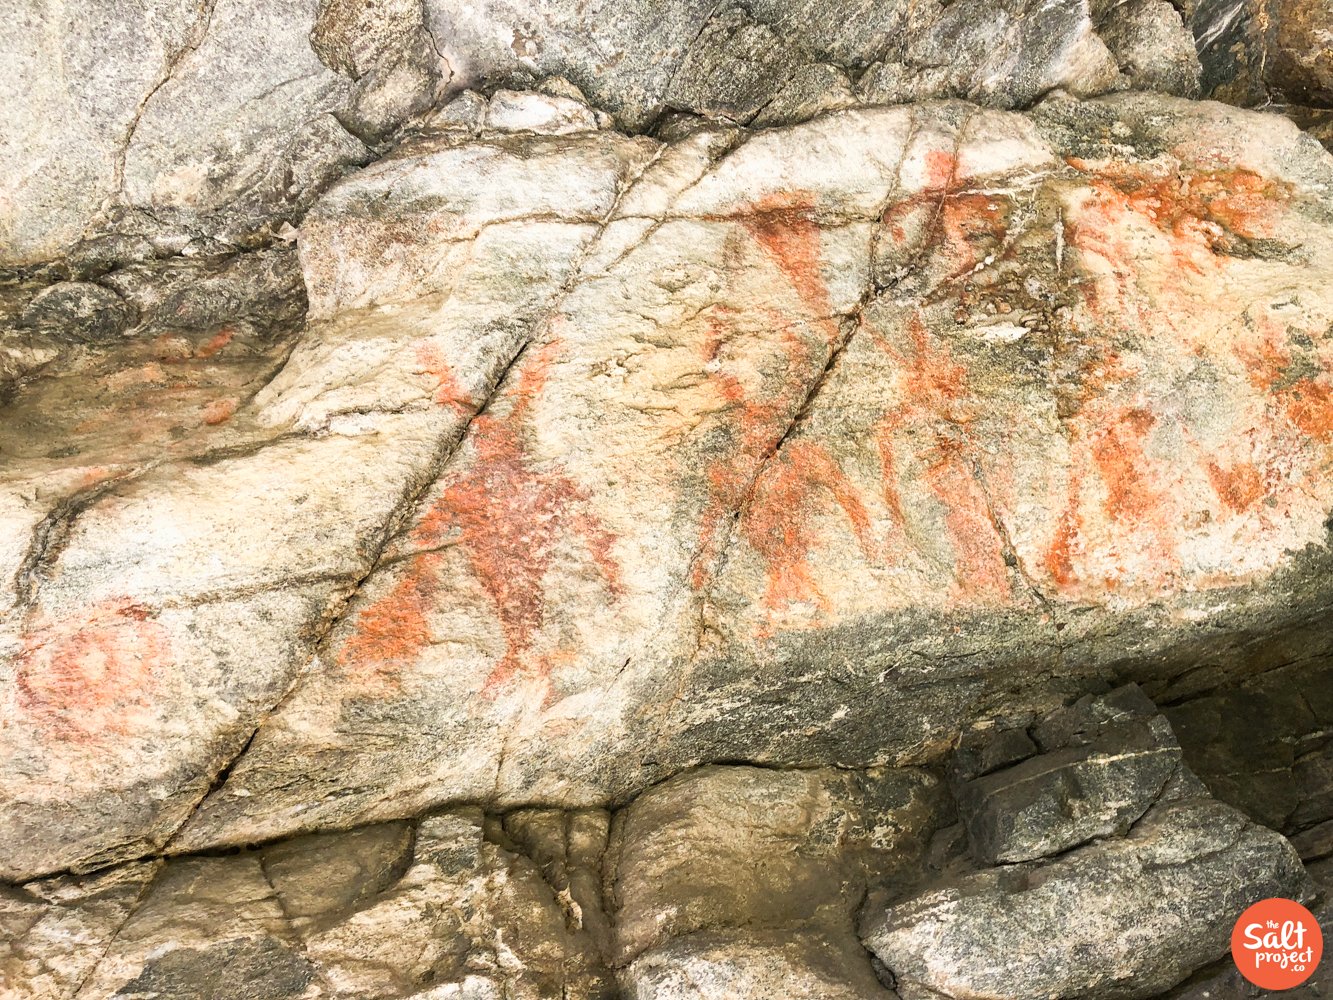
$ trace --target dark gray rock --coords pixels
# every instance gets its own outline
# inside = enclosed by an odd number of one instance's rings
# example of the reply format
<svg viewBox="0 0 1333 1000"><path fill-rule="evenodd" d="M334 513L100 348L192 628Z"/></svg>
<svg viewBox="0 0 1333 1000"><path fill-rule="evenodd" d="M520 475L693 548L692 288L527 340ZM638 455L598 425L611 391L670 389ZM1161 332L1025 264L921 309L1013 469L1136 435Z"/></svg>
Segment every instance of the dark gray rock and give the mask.
<svg viewBox="0 0 1333 1000"><path fill-rule="evenodd" d="M20 325L39 331L65 343L102 345L115 343L135 319L135 311L113 289L86 282L62 282L44 289L35 296L20 316Z"/></svg>
<svg viewBox="0 0 1333 1000"><path fill-rule="evenodd" d="M1188 765L1218 798L1241 809L1260 823L1293 833L1333 817L1333 795L1330 791L1330 739L1333 735L1333 663L1316 656L1222 687L1206 696L1188 699L1164 710L1183 748Z"/></svg>
<svg viewBox="0 0 1333 1000"><path fill-rule="evenodd" d="M173 1000L282 1000L303 996L313 977L312 964L290 946L274 938L266 937L229 941L214 948L173 950L147 963L140 974L112 995L117 998L156 997Z"/></svg>
<svg viewBox="0 0 1333 1000"><path fill-rule="evenodd" d="M718 4L707 0L695 0L666 4L650 0L558 0L538 6L519 0L427 0L427 24L454 73L452 85L462 87L492 85L526 77L565 76L628 129L648 129L663 107L663 97L688 49Z"/></svg>
<svg viewBox="0 0 1333 1000"><path fill-rule="evenodd" d="M1025 0L960 0L945 7L941 16L922 36L908 42L905 61L910 68L947 67L945 96L958 96L998 107L1025 107L1056 87L1077 95L1100 94L1119 87L1120 73L1113 55L1094 30L1086 0L1064 0L1058 3L1036 3Z"/></svg>
<svg viewBox="0 0 1333 1000"><path fill-rule="evenodd" d="M212 330L230 324L246 322L266 332L290 331L305 318L306 294L296 253L293 249L279 248L213 258L178 257L129 265L108 273L99 280L134 306L147 333Z"/></svg>
<svg viewBox="0 0 1333 1000"><path fill-rule="evenodd" d="M1097 32L1116 60L1132 88L1143 90L1154 90L1194 97L1199 91L1201 70L1192 35L1183 22L1180 12L1166 0L1135 0L1107 3L1103 1L1093 9L1110 7L1097 23Z"/></svg>
<svg viewBox="0 0 1333 1000"><path fill-rule="evenodd" d="M1325 941L1325 958L1304 983L1291 989L1276 992L1263 990L1244 979L1230 956L1190 977L1188 981L1164 996L1161 1000L1254 1000L1258 998L1279 996L1285 1000L1330 1000L1333 996L1333 965L1327 959L1327 943L1333 934L1333 864L1326 862L1308 867L1320 896L1319 902L1309 905L1320 925Z"/></svg>
<svg viewBox="0 0 1333 1000"><path fill-rule="evenodd" d="M1043 752L1006 768L961 782L957 789L958 807L976 860L982 864L1013 863L1053 855L1098 837L1122 834L1158 800L1183 770L1183 757L1169 726L1138 688L1131 686L1101 697L1088 697L1054 715L1034 730ZM1009 744L1023 745L1018 738L1001 735L995 742L1007 756ZM974 767L975 754L964 756L963 767Z"/></svg>
<svg viewBox="0 0 1333 1000"><path fill-rule="evenodd" d="M1263 75L1266 55L1272 44L1272 19L1267 15L1265 0L1195 0L1189 7L1189 27L1196 40L1196 46L1201 68L1201 88L1204 95L1224 102L1247 106L1261 104L1267 95Z"/></svg>
<svg viewBox="0 0 1333 1000"><path fill-rule="evenodd" d="M1333 820L1329 820L1290 837L1291 842L1304 861L1310 862L1333 857Z"/></svg>
<svg viewBox="0 0 1333 1000"><path fill-rule="evenodd" d="M968 729L960 738L960 744L955 752L953 760L954 778L959 781L968 782L1005 767L1015 764L1039 753L1039 749L1024 728L1003 728L999 729Z"/></svg>
<svg viewBox="0 0 1333 1000"><path fill-rule="evenodd" d="M766 25L755 21L741 8L733 8L710 19L690 48L664 95L666 104L670 107L741 123L748 122L771 101L800 59L800 52Z"/></svg>
<svg viewBox="0 0 1333 1000"><path fill-rule="evenodd" d="M1012 866L970 874L942 883L890 908L867 911L862 924L862 938L895 977L902 1000L987 997L996 998L1072 997L1123 1000L1155 996L1225 953L1235 916L1253 901L1276 895L1309 901L1315 889L1291 846L1277 834L1249 823L1239 812L1219 803L1196 799L1159 805L1127 837L1087 846L1046 864Z"/></svg>

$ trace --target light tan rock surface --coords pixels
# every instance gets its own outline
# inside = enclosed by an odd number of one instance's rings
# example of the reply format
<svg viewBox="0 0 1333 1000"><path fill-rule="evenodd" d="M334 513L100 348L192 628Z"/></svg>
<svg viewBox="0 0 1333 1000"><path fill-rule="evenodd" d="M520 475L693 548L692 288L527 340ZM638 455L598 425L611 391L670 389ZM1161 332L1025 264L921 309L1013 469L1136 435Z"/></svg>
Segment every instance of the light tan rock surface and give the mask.
<svg viewBox="0 0 1333 1000"><path fill-rule="evenodd" d="M1142 1000L1242 990L1221 962L1234 915L1263 894L1304 898L1328 922L1333 808L1333 159L1329 153L1328 4L1254 0L748 0L731 4L642 0L21 1L0 12L0 1000L1034 1000Z"/></svg>
<svg viewBox="0 0 1333 1000"><path fill-rule="evenodd" d="M10 520L0 799L10 879L159 851L190 851L419 814L447 802L601 807L701 760L868 766L934 759L973 718L1052 705L1102 673L1134 676L1158 697L1185 697L1243 671L1255 636L1292 631L1313 652L1328 603L1325 524L1331 507L1333 166L1318 145L1279 118L1140 95L1007 114L959 104L842 111L793 128L751 133L706 127L670 144L611 132L595 116L571 127L560 97L523 99L553 113L513 120L470 98L448 108L430 130L331 190L305 222L299 246L310 320L253 345L234 333L141 335L172 315L208 328L212 313L145 301L119 342L78 346L11 398ZM179 443L158 451L132 393L146 385ZM74 296L58 315L107 309ZM190 387L161 393L176 372L197 372Z"/></svg>
<svg viewBox="0 0 1333 1000"><path fill-rule="evenodd" d="M336 178L386 152L444 98L470 87L526 89L536 83L567 96L572 80L596 109L633 132L649 133L681 114L757 126L788 124L848 106L959 97L998 108L1028 108L1056 90L1085 97L1135 88L1259 107L1277 100L1328 107L1328 2L1257 0L956 0L747 0L743 3L640 0L376 0L96 0L81 5L52 0L15 4L0 20L0 268L113 259L254 248L282 234Z"/></svg>

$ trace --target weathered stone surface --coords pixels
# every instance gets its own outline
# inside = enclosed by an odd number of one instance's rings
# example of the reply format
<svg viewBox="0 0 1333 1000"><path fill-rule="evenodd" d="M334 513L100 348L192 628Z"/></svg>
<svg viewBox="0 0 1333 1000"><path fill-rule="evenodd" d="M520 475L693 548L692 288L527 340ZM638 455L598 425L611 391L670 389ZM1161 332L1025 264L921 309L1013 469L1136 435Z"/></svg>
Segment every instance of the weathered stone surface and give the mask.
<svg viewBox="0 0 1333 1000"><path fill-rule="evenodd" d="M957 96L1005 107L1026 106L1054 88L1090 95L1133 86L1189 95L1198 88L1198 65L1191 35L1168 2L1090 6L1082 0L1052 5L1013 0L1002 3L917 4L770 0L739 5L550 3L540 8L499 0L478 4L433 0L428 4L435 35L463 83L558 75L570 78L630 129L644 129L668 108L755 124L803 120L813 111L845 106L854 97L850 83L871 68L859 89L867 101L882 102Z"/></svg>
<svg viewBox="0 0 1333 1000"><path fill-rule="evenodd" d="M218 233L237 238L289 218L303 197L346 167L365 159L365 147L344 131L332 115L347 97L348 82L321 63L308 42L318 0L247 2L216 0L209 13L206 31L144 104L125 149L123 171L124 202L133 209L142 209L183 233L220 214Z"/></svg>
<svg viewBox="0 0 1333 1000"><path fill-rule="evenodd" d="M834 944L823 938L787 932L777 935L743 933L730 935L700 934L668 943L636 960L624 976L627 1000L768 1000L777 996L789 1000L893 1000L894 994L878 982L870 970L865 951L854 940Z"/></svg>
<svg viewBox="0 0 1333 1000"><path fill-rule="evenodd" d="M1326 107L1333 105L1333 4L1326 0L1279 0L1272 6L1276 25L1270 79L1293 102Z"/></svg>
<svg viewBox="0 0 1333 1000"><path fill-rule="evenodd" d="M1300 986L1279 992L1262 990L1244 979L1230 957L1203 971L1178 988L1165 995L1164 1000L1248 1000L1254 998L1278 996L1292 1000L1329 1000L1333 995L1333 975L1327 962L1322 962L1310 977ZM1309 872L1319 891L1322 901L1310 907L1319 923L1326 942L1333 931L1333 864L1325 863L1309 866Z"/></svg>
<svg viewBox="0 0 1333 1000"><path fill-rule="evenodd" d="M618 963L623 965L669 939L725 929L797 929L847 931L871 869L881 878L893 864L910 866L937 821L941 789L929 775L910 771L860 777L828 771L778 771L737 766L704 768L681 775L647 791L618 816L606 867Z"/></svg>
<svg viewBox="0 0 1333 1000"><path fill-rule="evenodd" d="M415 830L407 823L391 823L361 828L353 831L298 838L271 846L263 851L262 860L265 874L282 903L283 911L296 930L304 932L319 925L327 914L359 908L402 878L413 859Z"/></svg>
<svg viewBox="0 0 1333 1000"><path fill-rule="evenodd" d="M868 885L915 867L946 806L940 784L924 772L894 771L861 775L828 771L780 771L737 766L705 768L683 774L647 791L617 816L606 861L608 907L614 935L613 957L628 996L644 998L887 997L855 935L854 918Z"/></svg>
<svg viewBox="0 0 1333 1000"><path fill-rule="evenodd" d="M114 342L133 322L133 315L125 302L111 289L85 282L61 282L46 288L34 296L19 318L20 325L38 330L58 340L71 339L77 343L105 344Z"/></svg>
<svg viewBox="0 0 1333 1000"><path fill-rule="evenodd" d="M149 0L133 3L23 4L0 20L0 46L5 66L0 81L0 203L0 266L49 258L78 240L107 197L120 187L124 163L124 149L147 98L201 33L208 14L206 5L195 0Z"/></svg>
<svg viewBox="0 0 1333 1000"><path fill-rule="evenodd" d="M0 888L0 996L7 1000L64 1000L74 996L90 975L146 889L158 866L153 863L138 863L90 876L57 878L25 886Z"/></svg>
<svg viewBox="0 0 1333 1000"><path fill-rule="evenodd" d="M1165 710L1182 744L1190 767L1202 778L1216 797L1246 812L1256 821L1291 834L1333 818L1333 666L1326 658L1284 665L1204 696L1190 699Z"/></svg>
<svg viewBox="0 0 1333 1000"><path fill-rule="evenodd" d="M1266 93L1264 74L1267 55L1273 43L1274 22L1270 14L1271 5L1264 0L1196 0L1186 7L1200 62L1202 91L1207 96L1229 103L1251 106L1263 103Z"/></svg>
<svg viewBox="0 0 1333 1000"><path fill-rule="evenodd" d="M1128 687L1098 698L1088 697L1043 723L1036 735L1043 752L1011 766L960 783L957 791L958 807L977 862L987 865L1028 861L1062 852L1093 839L1124 832L1163 797L1172 781L1181 778L1184 758L1167 722L1137 687Z"/></svg>
<svg viewBox="0 0 1333 1000"><path fill-rule="evenodd" d="M337 0L242 4L228 0L139 0L131 5L100 3L75 19L58 3L5 20L6 79L39 81L33 88L7 91L0 138L6 197L0 200L0 265L31 265L73 250L125 260L153 247L169 253L191 245L254 245L279 235L332 179L374 155L462 88L522 87L566 77L631 131L651 131L676 111L755 126L786 124L856 104L959 97L1004 108L1028 107L1056 89L1084 97L1132 88L1260 106L1273 98L1324 107L1330 102L1328 2L1252 0L1137 0L869 3L864 0L750 0L745 4L551 1L537 7L508 0L387 0L371 4Z"/></svg>
<svg viewBox="0 0 1333 1000"><path fill-rule="evenodd" d="M325 972L335 997L404 996L428 986L438 990L451 981L481 995L487 995L471 979L489 983L497 996L535 997L585 996L592 1000L608 994L609 986L597 949L572 912L530 862L483 840L479 818L448 815L425 820L417 830L414 862L401 879L346 918L310 934L307 951Z"/></svg>
<svg viewBox="0 0 1333 1000"><path fill-rule="evenodd" d="M16 879L162 846L189 851L410 816L453 801L600 807L707 759L867 767L935 758L974 720L1043 711L1112 672L1178 698L1249 670L1256 635L1324 650L1329 482L1330 164L1323 150L1278 118L1144 96L1049 102L1029 116L953 104L839 112L798 127L754 133L704 126L669 143L612 132L565 92L468 99L378 163L336 186L309 215L299 242L311 320L297 340L230 295L238 287L285 288L264 253L169 291L146 262L98 278L143 315L122 346L66 360L13 398L11 590L6 676L5 775L0 812L24 850L6 859ZM249 317L229 335L208 325L232 308ZM162 408L146 420L135 392Z"/></svg>
<svg viewBox="0 0 1333 1000"><path fill-rule="evenodd" d="M133 912L122 899L131 883L136 894L143 890L143 865L129 866L118 874L119 897L100 885L72 890L68 879L35 884L28 890L67 906L69 913L50 905L17 941L13 995L94 998L151 996L199 1000L206 997L323 998L344 1000L407 997L534 1000L560 997L599 998L613 995L600 953L567 899L546 883L533 863L486 840L480 812L437 815L412 825L398 824L305 838L230 857L177 859L167 862ZM58 931L70 935L65 955L52 955L49 940Z"/></svg>
<svg viewBox="0 0 1333 1000"><path fill-rule="evenodd" d="M629 0L101 0L21 2L0 17L0 1000L541 1000L1107 997L1246 995L1220 955L1234 914L1262 893L1308 898L1327 921L1333 840L1333 174L1328 0Z"/></svg>
<svg viewBox="0 0 1333 1000"><path fill-rule="evenodd" d="M419 0L390 0L373 4L347 0L323 0L310 36L310 45L325 65L355 81L351 105L339 114L339 123L367 142L381 141L405 121L433 107L453 72L439 54L425 23L424 6Z"/></svg>
<svg viewBox="0 0 1333 1000"><path fill-rule="evenodd" d="M1133 89L1155 90L1188 96L1198 94L1201 69L1194 39L1174 5L1164 0L1131 0L1108 3L1104 1L1092 5L1099 35L1115 59Z"/></svg>
<svg viewBox="0 0 1333 1000"><path fill-rule="evenodd" d="M1059 996L1110 998L1146 998L1169 989L1194 970L1225 954L1235 916L1251 903L1273 895L1308 900L1314 895L1311 883L1290 845L1277 834L1251 824L1231 807L1198 799L1160 805L1137 825L1128 838L1090 845L1042 866L1008 866L955 879L883 911L869 913L863 925L863 939L894 975L902 999Z"/></svg>
<svg viewBox="0 0 1333 1000"><path fill-rule="evenodd" d="M113 233L147 236L161 250L176 251L200 238L245 244L267 237L300 214L322 185L370 156L363 143L344 129L336 116L366 121L367 136L379 133L433 101L435 68L416 58L422 78L370 80L372 75L390 76L411 58L375 60L378 51L347 67L357 84L322 64L310 42L318 1L239 3L228 0L154 0L129 4L99 3L77 11L62 4L31 6L26 13L4 19L5 78L20 89L3 93L6 112L0 119L0 206L0 265L21 265L49 259L80 241ZM324 19L326 47L338 48L334 11Z"/></svg>

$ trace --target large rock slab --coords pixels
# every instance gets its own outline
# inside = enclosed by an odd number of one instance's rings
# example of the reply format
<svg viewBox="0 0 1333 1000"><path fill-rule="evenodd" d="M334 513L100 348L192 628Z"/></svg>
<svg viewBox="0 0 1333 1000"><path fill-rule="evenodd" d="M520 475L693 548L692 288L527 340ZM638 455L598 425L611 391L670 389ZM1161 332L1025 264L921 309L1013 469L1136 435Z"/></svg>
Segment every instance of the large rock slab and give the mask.
<svg viewBox="0 0 1333 1000"><path fill-rule="evenodd" d="M1184 772L1184 757L1168 723L1137 687L1131 686L1097 699L1089 697L1043 721L1036 734L1041 753L1006 767L960 781L956 792L959 810L977 862L989 865L1027 861L1059 853L1094 839L1124 832L1143 815Z"/></svg>
<svg viewBox="0 0 1333 1000"><path fill-rule="evenodd" d="M1134 86L1191 96L1198 88L1198 63L1191 36L1178 12L1168 3L1110 4L1076 0L1056 4L1028 2L883 3L774 0L731 6L694 2L673 4L553 2L536 9L510 0L464 3L457 0L429 0L429 22L461 84L547 75L568 77L627 128L642 130L673 110L749 124L781 124L809 117L815 111L856 104L859 96L875 103L958 96L1001 107L1025 107L1056 87L1087 96Z"/></svg>
<svg viewBox="0 0 1333 1000"><path fill-rule="evenodd" d="M1255 0L1059 0L977 0L871 3L861 0L760 0L739 4L551 0L537 7L512 0L394 0L369 5L341 0L239 3L228 0L138 0L130 4L97 3L75 16L59 3L7 18L0 48L8 86L1 125L0 266L30 266L91 248L118 260L216 245L253 246L284 234L335 177L383 152L449 96L465 88L544 85L564 93L571 81L630 131L649 132L684 115L755 126L788 124L854 105L959 97L1000 108L1027 108L1056 90L1082 97L1127 90L1210 96L1249 107L1280 98L1295 104L1328 107L1328 4Z"/></svg>
<svg viewBox="0 0 1333 1000"><path fill-rule="evenodd" d="M0 266L49 259L78 240L106 198L120 185L125 146L144 101L201 32L207 15L206 6L193 0L157 0L145 3L100 3L75 7L63 4L24 5L0 23L0 50L5 53L0 95L5 111L0 118L0 250Z"/></svg>
<svg viewBox="0 0 1333 1000"><path fill-rule="evenodd" d="M1066 678L1116 665L1160 689L1185 672L1197 644L1314 615L1321 576L1285 554L1326 544L1328 327L1326 155L1279 119L1136 96L1090 103L1056 102L1030 118L953 106L840 112L805 126L741 137L707 129L658 152L572 269L551 323L540 327L331 640L326 663L269 721L182 843L278 836L301 823L349 823L422 809L448 795L597 805L702 758L867 764L937 755L961 723L997 699L997 680L1042 674ZM469 223L474 181L441 168L467 156L494 157L495 141L435 140L333 192L315 215L304 249L315 299L330 311L453 280L436 262ZM424 181L461 199L438 243L419 250L421 224L397 236L382 199L416 205ZM531 142L572 174L610 139L593 133ZM392 264L388 290L367 287L360 249ZM384 376L340 351L340 388ZM455 284L450 309L477 294Z"/></svg>
<svg viewBox="0 0 1333 1000"><path fill-rule="evenodd" d="M5 625L0 825L16 845L5 873L16 879L160 849L187 851L416 815L449 802L602 807L701 761L865 767L935 759L976 719L1047 709L1112 671L1170 697L1203 690L1249 668L1256 636L1296 629L1306 653L1323 644L1330 484L1333 165L1320 147L1279 118L1148 96L1049 102L1028 116L953 104L841 111L791 129L703 128L669 142L623 136L566 94L463 98L383 161L337 185L312 212L300 239L312 323L263 362L202 384L161 417L187 444L156 455L131 391L82 420L52 412L106 371L91 364L25 384L12 403L65 435L16 434L30 461L13 480L12 608ZM204 372L245 341L212 332L190 349ZM141 358L149 343L131 328L124 343L81 347L97 358ZM157 308L132 278L104 282L136 310ZM225 298L164 297L207 323ZM116 385L158 395L158 374L133 367ZM31 492L33 479L73 484L54 495ZM90 467L119 471L88 486Z"/></svg>
<svg viewBox="0 0 1333 1000"><path fill-rule="evenodd" d="M1333 819L1333 664L1326 659L1293 661L1200 697L1189 699L1166 710L1192 769L1203 779L1215 796L1247 813L1256 821L1291 834Z"/></svg>
<svg viewBox="0 0 1333 1000"><path fill-rule="evenodd" d="M171 253L195 242L252 246L297 218L322 185L371 156L365 144L341 125L338 117L365 104L372 65L347 66L345 76L324 65L310 43L319 1L244 3L221 0L152 0L127 4L99 3L76 9L60 3L32 6L4 22L5 79L20 89L4 92L6 113L0 118L0 193L0 266L28 265L52 259L82 242L118 237L113 256L132 259L155 249ZM379 126L386 116L396 123L420 106L398 97L371 119ZM366 54L376 72L386 73L403 59L396 53ZM410 85L432 99L435 85L428 66Z"/></svg>

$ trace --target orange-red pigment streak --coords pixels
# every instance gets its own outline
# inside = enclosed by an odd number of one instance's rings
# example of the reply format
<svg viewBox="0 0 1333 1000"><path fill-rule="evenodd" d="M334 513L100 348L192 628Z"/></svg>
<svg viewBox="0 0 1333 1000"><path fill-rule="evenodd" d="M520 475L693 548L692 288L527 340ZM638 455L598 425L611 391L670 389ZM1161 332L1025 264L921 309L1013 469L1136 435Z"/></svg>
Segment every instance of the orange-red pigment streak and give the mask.
<svg viewBox="0 0 1333 1000"><path fill-rule="evenodd" d="M559 471L535 469L526 457L522 434L532 402L540 394L559 344L545 346L522 371L505 415L483 414L472 422L473 459L466 469L453 477L415 527L412 540L431 549L455 543L465 551L471 571L494 604L506 644L505 653L485 681L483 691L492 692L517 673L528 672L547 680L552 659L532 654L536 636L545 619L545 578L560 540L570 531L582 538L613 597L621 593L620 569L611 551L615 540L586 509L589 497L583 489ZM397 676L403 665L414 660L431 640L427 617L438 583L441 553L427 552L414 556L406 575L390 593L360 614L353 637L344 645L340 661L349 674L374 677L382 683Z"/></svg>

